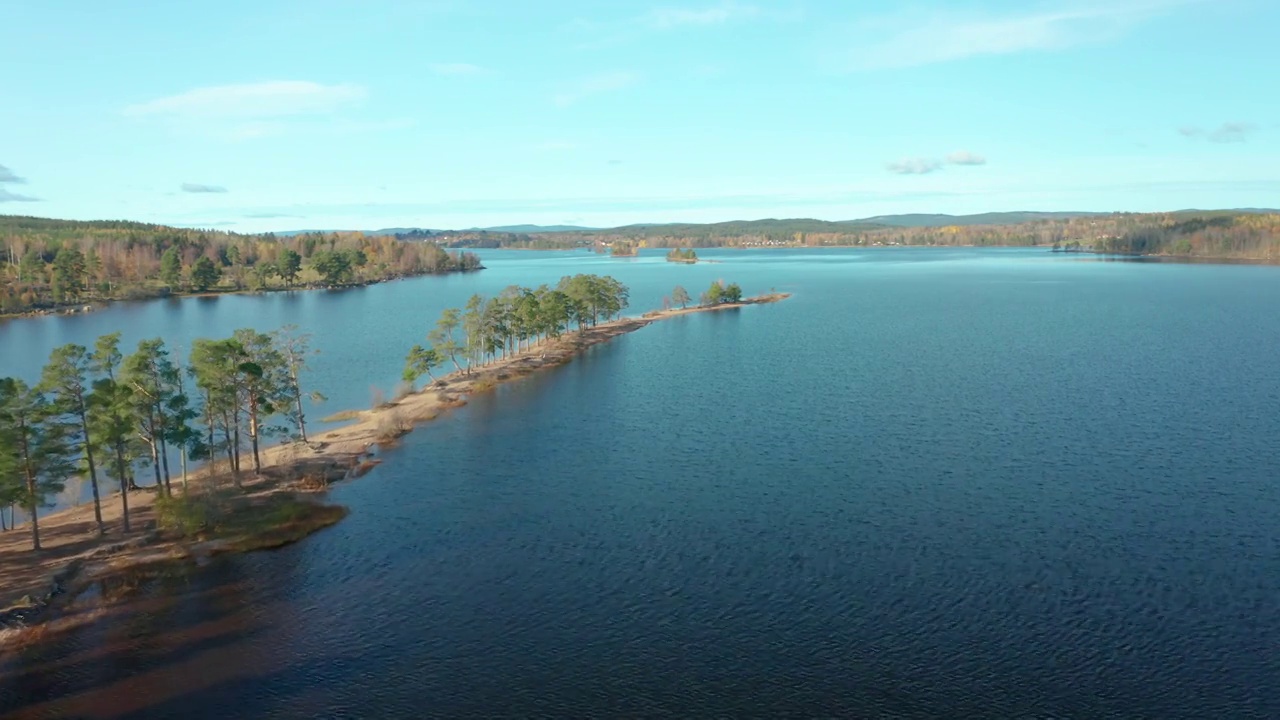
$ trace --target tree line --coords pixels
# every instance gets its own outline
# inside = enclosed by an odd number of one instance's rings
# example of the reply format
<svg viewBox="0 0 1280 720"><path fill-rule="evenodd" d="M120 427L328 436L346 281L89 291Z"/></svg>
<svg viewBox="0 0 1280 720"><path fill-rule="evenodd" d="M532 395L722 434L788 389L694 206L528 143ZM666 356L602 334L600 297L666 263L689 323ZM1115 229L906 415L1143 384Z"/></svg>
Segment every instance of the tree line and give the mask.
<svg viewBox="0 0 1280 720"><path fill-rule="evenodd" d="M712 282L708 289L700 294L699 301L702 306L712 306L725 303L737 303L742 301L742 291L740 286L736 283L725 284L721 279ZM683 286L676 285L670 296L664 299L664 307L678 305L684 310L692 300L691 296Z"/></svg>
<svg viewBox="0 0 1280 720"><path fill-rule="evenodd" d="M359 284L415 275L481 269L480 261L473 253L449 252L432 242L403 241L391 236L367 236L362 233L305 233L286 238L269 234L249 235L123 222L80 222L0 215L0 313L17 313L110 299L138 299L184 292L259 290Z"/></svg>
<svg viewBox="0 0 1280 720"><path fill-rule="evenodd" d="M512 239L510 246L571 248L586 246L603 247L620 243L669 248L740 247L907 246L1049 247L1053 245L1091 248L1108 253L1280 260L1280 213L1225 210L1163 213L1119 213L1065 217L1044 217L1000 224L937 224L918 226L881 225L871 221L834 222L808 219L782 219L701 224L636 225L604 230L546 232ZM492 244L507 247L500 238Z"/></svg>
<svg viewBox="0 0 1280 720"><path fill-rule="evenodd" d="M0 378L0 508L9 507L10 521L0 529L12 529L15 505L28 514L33 549L40 550L39 510L63 490L70 477L84 477L92 488L96 531L104 533L100 479L119 489L124 533L130 531L129 492L139 488L140 475L147 474L161 497L172 497L175 475L186 492L189 460L226 461L236 488L241 487L246 456L256 474L261 468L261 448L269 437L288 435L307 441L303 398L322 399L316 394L305 395L300 380L312 353L308 336L290 326L269 334L242 328L226 339L196 339L185 364L174 356L161 339L142 340L129 356L121 353L119 332L101 336L92 349L70 343L54 350L35 387L13 377ZM178 467L171 467L170 455L177 455Z"/></svg>
<svg viewBox="0 0 1280 720"><path fill-rule="evenodd" d="M458 372L469 373L472 369L528 348L544 339L560 337L563 333L575 327L580 331L598 324L600 320L618 317L629 305L629 288L612 277L586 274L563 277L554 288L543 285L536 288L510 286L494 297L472 296L463 308L446 308L427 335L427 345L415 345L407 354L403 379L412 385L424 375L435 381L433 370L442 365L450 365Z"/></svg>

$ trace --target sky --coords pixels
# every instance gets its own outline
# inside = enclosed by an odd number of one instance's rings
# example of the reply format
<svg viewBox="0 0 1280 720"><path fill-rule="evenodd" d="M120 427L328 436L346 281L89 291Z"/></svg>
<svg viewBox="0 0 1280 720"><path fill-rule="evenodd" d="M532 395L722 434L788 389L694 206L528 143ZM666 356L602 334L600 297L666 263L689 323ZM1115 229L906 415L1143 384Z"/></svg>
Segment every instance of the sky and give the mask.
<svg viewBox="0 0 1280 720"><path fill-rule="evenodd" d="M704 222L775 217L847 219L908 212L968 213L1013 210L1139 211L1280 206L1280 68L1280 4L1272 0L1012 0L925 2L858 0L135 0L0 0L0 213L79 219L124 219L246 232L298 229L459 228L523 223L610 226L642 222Z"/></svg>

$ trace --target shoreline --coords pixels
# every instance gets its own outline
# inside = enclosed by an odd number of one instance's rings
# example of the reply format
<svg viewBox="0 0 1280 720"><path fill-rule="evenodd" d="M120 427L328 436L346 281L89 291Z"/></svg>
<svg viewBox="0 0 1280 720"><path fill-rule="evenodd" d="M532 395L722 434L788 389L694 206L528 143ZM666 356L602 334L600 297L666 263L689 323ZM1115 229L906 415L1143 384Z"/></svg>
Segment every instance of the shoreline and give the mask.
<svg viewBox="0 0 1280 720"><path fill-rule="evenodd" d="M961 249L1010 249L1039 250L1059 256L1073 255L1090 256L1096 258L1110 258L1117 261L1154 262L1168 262L1175 263L1273 266L1280 265L1280 258L1219 256L1105 253L1078 251L1052 253L1049 245L980 245L968 244L946 245L890 245L884 244L862 245L808 245L791 244L787 245L725 245L699 249L732 251L749 250L812 250L817 251L834 249L851 250L914 249L926 250ZM503 250L516 250L534 252L572 251L579 248L496 248ZM719 263L719 260L699 257L696 263ZM686 261L667 260L684 264L696 264Z"/></svg>
<svg viewBox="0 0 1280 720"><path fill-rule="evenodd" d="M10 320L81 315L99 311L115 304L135 302L152 302L157 300L218 297L229 295L261 295L285 292L356 289L400 280L458 273L467 273L487 269L482 265L476 268L452 270L442 273L427 272L389 277L339 285L326 285L322 283L311 283L289 287L280 287L209 289L199 291L163 292L158 289L154 292L132 297L97 298L13 313L0 313L0 322Z"/></svg>
<svg viewBox="0 0 1280 720"><path fill-rule="evenodd" d="M373 409L343 412L349 423L311 435L309 443L289 442L262 449L260 475L246 474L243 491L230 489L230 475L215 464L191 473L192 493L173 496L220 508L212 527L191 535L157 529L157 493L150 487L129 493L132 533L121 533L118 497L108 494L101 510L110 534L98 537L93 531L93 504L81 505L41 517L43 551L32 553L24 526L0 535L0 570L8 580L0 602L0 647L38 642L50 632L66 631L94 621L105 608L93 601L77 608L77 599L97 586L105 587L114 580L174 562L203 563L212 555L278 547L293 543L342 520L347 508L327 502L324 496L331 483L360 477L381 463L378 452L395 446L399 439L421 425L467 403L466 397L571 361L588 348L669 318L774 303L791 297L791 293L770 292L734 303L656 310L565 332L489 364L440 376L422 388Z"/></svg>

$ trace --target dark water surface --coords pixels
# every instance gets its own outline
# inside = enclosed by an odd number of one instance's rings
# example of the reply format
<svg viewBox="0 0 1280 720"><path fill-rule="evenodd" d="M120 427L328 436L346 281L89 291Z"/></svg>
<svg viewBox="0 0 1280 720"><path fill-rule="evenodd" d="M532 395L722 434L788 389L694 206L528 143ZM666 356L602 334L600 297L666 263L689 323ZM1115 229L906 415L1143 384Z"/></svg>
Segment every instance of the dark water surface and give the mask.
<svg viewBox="0 0 1280 720"><path fill-rule="evenodd" d="M1098 263L1022 251L886 251L722 253L720 265L670 267L655 261L601 265L595 258L516 256L517 271L490 260L493 287L521 273L551 281L586 262L633 285L637 310L652 306L678 281L695 294L714 276L740 280L749 293L776 287L797 293L786 303L664 321L596 348L567 366L501 389L410 435L374 473L331 493L353 511L346 521L288 549L233 558L145 585L123 615L53 643L0 660L0 709L51 717L583 717L1280 717L1280 312L1278 268ZM367 323L397 329L354 348L375 376L392 376L411 334L397 322L419 311L406 290ZM459 303L485 275L444 280L450 291L420 304ZM337 302L311 319L318 335L349 312Z"/></svg>

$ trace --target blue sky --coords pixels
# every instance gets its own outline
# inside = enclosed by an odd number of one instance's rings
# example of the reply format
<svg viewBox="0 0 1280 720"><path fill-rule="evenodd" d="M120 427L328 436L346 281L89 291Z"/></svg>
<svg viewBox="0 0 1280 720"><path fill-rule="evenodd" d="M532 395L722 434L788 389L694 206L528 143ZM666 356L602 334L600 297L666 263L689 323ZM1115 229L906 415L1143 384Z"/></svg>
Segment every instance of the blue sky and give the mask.
<svg viewBox="0 0 1280 720"><path fill-rule="evenodd" d="M0 212L83 219L116 218L251 231L304 228L455 227L517 223L612 225L629 223L795 217L846 219L890 213L1016 210L1165 210L1192 207L1280 207L1280 53L1275 49L1280 5L1272 0L1076 0L903 3L884 0L364 0L261 0L93 2L89 0L7 0L0 5Z"/></svg>

